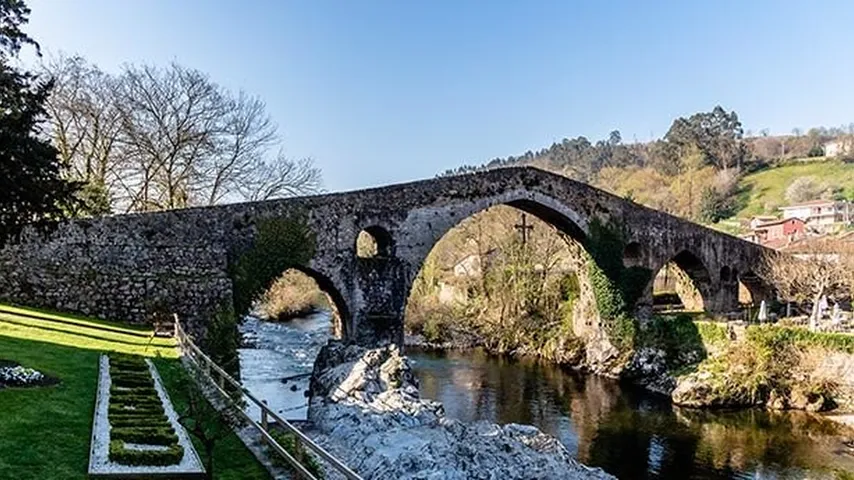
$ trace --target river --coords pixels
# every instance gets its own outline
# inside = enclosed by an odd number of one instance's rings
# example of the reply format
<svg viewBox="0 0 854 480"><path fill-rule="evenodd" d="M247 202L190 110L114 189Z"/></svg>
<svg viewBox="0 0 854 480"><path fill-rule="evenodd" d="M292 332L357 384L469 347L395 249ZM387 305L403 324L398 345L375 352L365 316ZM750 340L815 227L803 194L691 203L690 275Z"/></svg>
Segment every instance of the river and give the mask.
<svg viewBox="0 0 854 480"><path fill-rule="evenodd" d="M666 398L604 378L580 374L532 360L492 356L480 351L430 352L407 350L420 383L422 396L443 402L448 416L464 421L487 420L499 423L529 423L555 436L585 464L600 467L622 479L831 479L840 477L833 472L854 471L854 450L845 445L845 431L833 422L802 412L767 412L759 409L727 412L684 409L672 406ZM305 419L305 390L313 359L330 334L329 317L322 314L280 325L249 318L241 328L251 347L240 349L242 379L247 387L288 418ZM283 383L281 378L298 377Z"/></svg>

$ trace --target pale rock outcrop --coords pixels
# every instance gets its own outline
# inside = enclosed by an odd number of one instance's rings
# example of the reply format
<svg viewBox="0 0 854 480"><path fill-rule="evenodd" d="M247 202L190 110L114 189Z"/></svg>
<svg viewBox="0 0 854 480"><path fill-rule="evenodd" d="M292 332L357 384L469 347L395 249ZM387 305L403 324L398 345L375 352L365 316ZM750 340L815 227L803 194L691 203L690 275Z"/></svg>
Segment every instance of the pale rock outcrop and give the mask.
<svg viewBox="0 0 854 480"><path fill-rule="evenodd" d="M578 463L557 439L541 432L536 427L512 424L501 426L485 422L467 424L445 417L441 403L419 399L417 383L406 358L393 346L370 350L332 340L319 354L312 377L310 390L309 419L312 425L311 436L367 479L445 479L452 480L475 479L609 479L613 477L598 469L592 469Z"/></svg>

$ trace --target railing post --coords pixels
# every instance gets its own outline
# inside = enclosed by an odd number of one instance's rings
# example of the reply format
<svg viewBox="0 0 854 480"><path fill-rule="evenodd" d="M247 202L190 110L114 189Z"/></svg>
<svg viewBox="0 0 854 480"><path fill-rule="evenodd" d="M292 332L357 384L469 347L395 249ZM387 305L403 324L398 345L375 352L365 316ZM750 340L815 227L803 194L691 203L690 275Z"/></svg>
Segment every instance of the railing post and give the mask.
<svg viewBox="0 0 854 480"><path fill-rule="evenodd" d="M263 430L269 433L268 419L267 410L267 401L262 399L263 406L261 406L261 425ZM266 445L267 441L266 438L262 435L262 443Z"/></svg>

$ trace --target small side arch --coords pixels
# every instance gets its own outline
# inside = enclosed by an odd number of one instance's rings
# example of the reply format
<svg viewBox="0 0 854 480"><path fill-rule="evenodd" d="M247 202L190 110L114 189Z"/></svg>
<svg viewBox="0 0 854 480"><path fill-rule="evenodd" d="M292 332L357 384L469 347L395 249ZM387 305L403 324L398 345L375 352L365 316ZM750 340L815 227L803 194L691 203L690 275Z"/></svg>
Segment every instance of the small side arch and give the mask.
<svg viewBox="0 0 854 480"><path fill-rule="evenodd" d="M393 238L389 231L378 225L373 225L362 229L357 236L355 243L356 256L360 258L389 258L394 256L394 243Z"/></svg>
<svg viewBox="0 0 854 480"><path fill-rule="evenodd" d="M643 256L643 250L641 245L638 241L633 241L626 244L623 253L623 263L625 267L637 266L641 264Z"/></svg>
<svg viewBox="0 0 854 480"><path fill-rule="evenodd" d="M738 282L738 300L740 304L753 305L757 305L763 301L770 301L775 298L774 289L760 276L749 270L740 274L736 271L734 279Z"/></svg>

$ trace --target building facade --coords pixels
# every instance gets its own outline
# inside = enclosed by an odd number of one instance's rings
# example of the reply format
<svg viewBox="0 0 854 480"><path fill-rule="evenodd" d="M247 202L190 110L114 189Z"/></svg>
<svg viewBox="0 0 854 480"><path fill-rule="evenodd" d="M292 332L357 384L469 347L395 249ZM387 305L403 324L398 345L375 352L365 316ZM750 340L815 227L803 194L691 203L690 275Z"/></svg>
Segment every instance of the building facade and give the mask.
<svg viewBox="0 0 854 480"><path fill-rule="evenodd" d="M850 202L827 200L817 200L788 206L779 207L783 214L783 219L800 219L804 221L807 227L812 228L823 232L839 225L846 225L850 224L851 214Z"/></svg>

